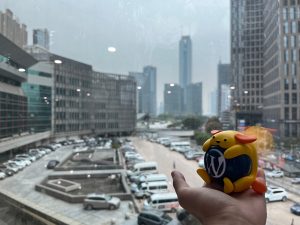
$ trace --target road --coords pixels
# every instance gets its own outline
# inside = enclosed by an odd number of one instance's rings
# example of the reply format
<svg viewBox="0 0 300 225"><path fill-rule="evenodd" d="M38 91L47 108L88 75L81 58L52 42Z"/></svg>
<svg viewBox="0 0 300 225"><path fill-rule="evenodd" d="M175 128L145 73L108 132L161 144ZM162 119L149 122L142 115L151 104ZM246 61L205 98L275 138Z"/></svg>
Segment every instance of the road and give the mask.
<svg viewBox="0 0 300 225"><path fill-rule="evenodd" d="M132 139L134 144L138 152L148 161L156 161L158 164L159 172L167 175L169 179L169 190L174 191L172 184L172 179L170 174L173 169L173 165L175 161L176 170L181 171L185 176L187 182L190 186L199 187L203 186L203 182L196 172L197 167L197 162L195 161L186 160L182 154L172 151L165 147L159 144L150 142L144 139L143 139L137 137ZM300 217L290 213L290 206L294 203L290 201L285 202L278 202L268 203L267 206L268 215L267 218L267 225L291 225L292 220L294 219L293 225L300 225Z"/></svg>

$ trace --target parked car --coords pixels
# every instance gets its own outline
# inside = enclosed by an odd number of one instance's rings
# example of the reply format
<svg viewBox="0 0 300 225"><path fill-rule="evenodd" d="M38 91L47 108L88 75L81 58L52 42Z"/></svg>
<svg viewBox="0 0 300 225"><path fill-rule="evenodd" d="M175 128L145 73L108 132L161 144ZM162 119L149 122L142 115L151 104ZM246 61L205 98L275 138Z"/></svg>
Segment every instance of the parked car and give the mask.
<svg viewBox="0 0 300 225"><path fill-rule="evenodd" d="M267 178L268 177L272 177L277 178L285 176L284 175L283 171L279 170L273 170L273 171L266 173Z"/></svg>
<svg viewBox="0 0 300 225"><path fill-rule="evenodd" d="M291 213L298 215L300 215L300 203L296 203L292 206L291 207L290 209Z"/></svg>
<svg viewBox="0 0 300 225"><path fill-rule="evenodd" d="M0 170L0 179L4 179L6 177L6 173L2 170Z"/></svg>
<svg viewBox="0 0 300 225"><path fill-rule="evenodd" d="M163 225L167 224L172 221L172 219L169 215L164 212L156 210L145 210L147 211L142 211L138 216L138 225Z"/></svg>
<svg viewBox="0 0 300 225"><path fill-rule="evenodd" d="M116 197L112 197L108 195L104 194L88 194L83 203L84 209L90 210L93 209L109 209L111 210L119 208L121 200L120 199Z"/></svg>
<svg viewBox="0 0 300 225"><path fill-rule="evenodd" d="M36 157L34 156L33 156L26 154L18 154L14 157L17 159L25 159L31 161L29 162L33 162L36 161Z"/></svg>
<svg viewBox="0 0 300 225"><path fill-rule="evenodd" d="M294 184L300 184L300 177L296 178L295 178L291 180L291 183Z"/></svg>
<svg viewBox="0 0 300 225"><path fill-rule="evenodd" d="M60 162L57 160L50 160L47 165L47 169L54 169Z"/></svg>
<svg viewBox="0 0 300 225"><path fill-rule="evenodd" d="M16 173L14 171L8 168L4 168L6 169L2 169L5 173L7 177L10 176L14 175Z"/></svg>
<svg viewBox="0 0 300 225"><path fill-rule="evenodd" d="M204 153L197 151L194 150L186 152L185 151L184 155L186 159L191 160L196 159L202 157L203 157Z"/></svg>
<svg viewBox="0 0 300 225"><path fill-rule="evenodd" d="M286 201L287 199L287 191L286 193L285 189L277 187L268 187L266 192L265 195L266 202L279 201Z"/></svg>

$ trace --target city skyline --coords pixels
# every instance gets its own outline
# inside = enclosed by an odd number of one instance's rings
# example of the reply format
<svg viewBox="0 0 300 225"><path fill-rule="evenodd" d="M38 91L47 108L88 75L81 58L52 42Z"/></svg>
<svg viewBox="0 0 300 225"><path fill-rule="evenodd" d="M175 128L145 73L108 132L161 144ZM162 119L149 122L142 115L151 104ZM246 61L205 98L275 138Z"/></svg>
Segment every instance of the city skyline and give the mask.
<svg viewBox="0 0 300 225"><path fill-rule="evenodd" d="M90 64L99 71L126 74L130 71L137 71L146 65L152 65L157 67L157 104L163 100L163 83L178 83L178 45L181 35L188 34L193 40L193 55L194 63L192 81L197 82L203 82L204 102L204 114L209 113L209 91L216 86L217 63L220 59L224 62L229 61L229 1L188 1L182 0L172 1L172 10L168 9L168 3L150 3L143 1L129 1L125 3L117 0L109 2L89 1L85 3L72 4L68 1L50 2L29 0L25 3L17 1L3 1L0 7L1 12L7 8L11 9L21 22L27 25L29 39L31 38L33 29L42 27L48 29L50 34L50 47L52 52L67 57ZM114 46L117 51L112 53L107 51L108 46ZM67 8L70 13L66 16L58 16L66 14L61 13ZM46 16L40 13L43 9L47 9L48 14ZM211 77L210 81L204 80L207 76ZM223 18L221 24L219 18ZM109 19L112 15L113 21ZM209 17L209 26L207 22Z"/></svg>

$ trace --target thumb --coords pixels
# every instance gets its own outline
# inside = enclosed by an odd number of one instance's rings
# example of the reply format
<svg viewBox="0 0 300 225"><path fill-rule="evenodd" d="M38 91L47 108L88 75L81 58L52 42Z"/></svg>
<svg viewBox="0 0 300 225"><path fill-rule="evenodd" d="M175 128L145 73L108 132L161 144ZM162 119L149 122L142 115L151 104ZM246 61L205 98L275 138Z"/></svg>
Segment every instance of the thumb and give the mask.
<svg viewBox="0 0 300 225"><path fill-rule="evenodd" d="M172 171L171 176L172 174L173 181L173 185L175 190L178 196L179 194L182 190L183 190L187 188L189 188L189 186L186 182L184 177L183 174L177 171Z"/></svg>

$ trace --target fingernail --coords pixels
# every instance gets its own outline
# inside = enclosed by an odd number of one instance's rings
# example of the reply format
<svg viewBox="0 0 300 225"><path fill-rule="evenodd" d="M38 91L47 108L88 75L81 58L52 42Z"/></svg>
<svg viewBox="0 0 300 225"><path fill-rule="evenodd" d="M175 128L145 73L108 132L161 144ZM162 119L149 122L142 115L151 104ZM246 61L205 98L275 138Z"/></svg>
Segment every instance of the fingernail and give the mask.
<svg viewBox="0 0 300 225"><path fill-rule="evenodd" d="M175 171L172 171L171 174L171 175L173 179L175 175Z"/></svg>

